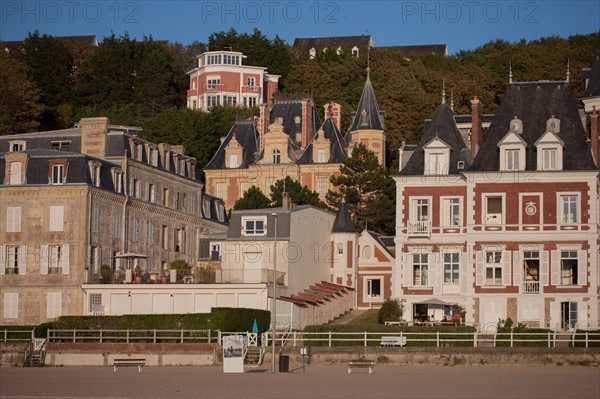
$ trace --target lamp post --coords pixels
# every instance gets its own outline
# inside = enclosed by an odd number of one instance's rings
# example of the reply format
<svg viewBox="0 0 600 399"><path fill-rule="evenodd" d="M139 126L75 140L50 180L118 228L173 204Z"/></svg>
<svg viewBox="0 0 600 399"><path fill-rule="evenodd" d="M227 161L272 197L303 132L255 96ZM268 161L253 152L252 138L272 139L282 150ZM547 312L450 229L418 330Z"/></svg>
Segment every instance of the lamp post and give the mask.
<svg viewBox="0 0 600 399"><path fill-rule="evenodd" d="M271 213L274 219L274 252L273 261L272 296L272 310L271 314L272 322L272 368L271 372L274 373L276 372L275 367L275 361L276 321L276 275L277 239L277 213Z"/></svg>

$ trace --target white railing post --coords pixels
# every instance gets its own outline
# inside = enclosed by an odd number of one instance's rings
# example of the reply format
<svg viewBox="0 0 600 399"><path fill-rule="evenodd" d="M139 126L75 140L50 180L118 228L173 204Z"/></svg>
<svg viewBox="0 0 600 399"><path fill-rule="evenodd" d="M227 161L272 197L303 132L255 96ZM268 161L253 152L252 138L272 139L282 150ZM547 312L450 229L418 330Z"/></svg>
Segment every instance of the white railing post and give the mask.
<svg viewBox="0 0 600 399"><path fill-rule="evenodd" d="M585 334L585 347L588 348L588 331L586 331Z"/></svg>
<svg viewBox="0 0 600 399"><path fill-rule="evenodd" d="M512 349L513 345L513 332L511 329L510 334L510 346Z"/></svg>
<svg viewBox="0 0 600 399"><path fill-rule="evenodd" d="M551 333L549 330L547 334L548 340L548 346L550 349L551 345Z"/></svg>
<svg viewBox="0 0 600 399"><path fill-rule="evenodd" d="M100 329L99 334L99 340L101 344L103 341L103 331L104 330Z"/></svg>
<svg viewBox="0 0 600 399"><path fill-rule="evenodd" d="M296 347L297 332L295 330L293 333L293 346Z"/></svg>
<svg viewBox="0 0 600 399"><path fill-rule="evenodd" d="M367 333L365 330L364 335L364 347L367 347Z"/></svg>
<svg viewBox="0 0 600 399"><path fill-rule="evenodd" d="M439 347L440 347L440 334L438 330L436 333L436 346Z"/></svg>
<svg viewBox="0 0 600 399"><path fill-rule="evenodd" d="M127 329L126 332L126 343L129 343L130 334L129 333L129 329Z"/></svg>
<svg viewBox="0 0 600 399"><path fill-rule="evenodd" d="M329 331L328 346L331 347L332 345L332 333L333 332Z"/></svg>
<svg viewBox="0 0 600 399"><path fill-rule="evenodd" d="M73 338L73 343L77 342L76 341L76 331L77 330L73 329L73 335L72 340Z"/></svg>
<svg viewBox="0 0 600 399"><path fill-rule="evenodd" d="M182 328L180 331L180 343L184 343L184 331Z"/></svg>
<svg viewBox="0 0 600 399"><path fill-rule="evenodd" d="M473 334L473 341L474 347L477 347L477 341L478 335L476 330Z"/></svg>

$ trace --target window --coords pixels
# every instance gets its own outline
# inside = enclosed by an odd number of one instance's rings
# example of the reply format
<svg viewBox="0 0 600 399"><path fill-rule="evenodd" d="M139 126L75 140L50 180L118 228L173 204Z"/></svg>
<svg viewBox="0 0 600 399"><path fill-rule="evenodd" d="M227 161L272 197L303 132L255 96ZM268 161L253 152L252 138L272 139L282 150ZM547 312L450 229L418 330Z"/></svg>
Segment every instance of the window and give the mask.
<svg viewBox="0 0 600 399"><path fill-rule="evenodd" d="M317 162L320 163L324 163L328 160L325 159L325 149L321 149L321 148L317 150Z"/></svg>
<svg viewBox="0 0 600 399"><path fill-rule="evenodd" d="M339 255L343 255L344 251L344 247L343 243L338 243L336 244L337 248L337 252Z"/></svg>
<svg viewBox="0 0 600 399"><path fill-rule="evenodd" d="M229 167L232 168L236 168L239 166L238 161L238 154L230 154L229 159Z"/></svg>
<svg viewBox="0 0 600 399"><path fill-rule="evenodd" d="M5 274L9 275L12 274L19 274L20 258L21 257L20 250L21 250L20 246L12 245L7 245L5 248Z"/></svg>
<svg viewBox="0 0 600 399"><path fill-rule="evenodd" d="M237 103L237 97L235 96L229 95L225 95L224 98L224 104L231 105L236 105Z"/></svg>
<svg viewBox="0 0 600 399"><path fill-rule="evenodd" d="M154 243L154 230L153 225L151 222L147 222L147 228L146 243L148 246L152 246Z"/></svg>
<svg viewBox="0 0 600 399"><path fill-rule="evenodd" d="M176 194L176 202L175 207L177 210L181 210L183 206L182 199L182 193L178 192Z"/></svg>
<svg viewBox="0 0 600 399"><path fill-rule="evenodd" d="M52 174L51 183L54 185L64 184L64 165L60 164L54 164L56 165L52 165Z"/></svg>
<svg viewBox="0 0 600 399"><path fill-rule="evenodd" d="M220 78L210 78L208 79L207 80L207 89L214 89L218 87L216 86L220 84Z"/></svg>
<svg viewBox="0 0 600 399"><path fill-rule="evenodd" d="M429 165L428 163L429 169L427 174L431 175L435 175L448 174L444 171L445 169L445 157L443 153L439 153L429 153L428 157Z"/></svg>
<svg viewBox="0 0 600 399"><path fill-rule="evenodd" d="M428 286L428 254L413 254L413 260L412 264L413 272L413 285L418 286Z"/></svg>
<svg viewBox="0 0 600 399"><path fill-rule="evenodd" d="M317 177L317 182L316 186L317 190L316 190L319 195L323 197L327 194L329 185L329 179L326 177L319 177L318 179Z"/></svg>
<svg viewBox="0 0 600 399"><path fill-rule="evenodd" d="M247 97L249 98L244 98L244 105L247 105L248 107L252 107L257 105L257 98L255 97Z"/></svg>
<svg viewBox="0 0 600 399"><path fill-rule="evenodd" d="M154 184L149 184L147 187L148 194L147 192L148 200L152 203L156 203L156 188Z"/></svg>
<svg viewBox="0 0 600 399"><path fill-rule="evenodd" d="M96 293L91 293L89 296L89 306L88 311L91 313L101 311L102 307L102 294Z"/></svg>
<svg viewBox="0 0 600 399"><path fill-rule="evenodd" d="M561 285L578 285L578 251L561 251L561 258L560 260L561 264L560 268L561 280Z"/></svg>
<svg viewBox="0 0 600 399"><path fill-rule="evenodd" d="M222 199L226 200L227 196L227 183L223 182L218 182L220 183L216 183L216 196Z"/></svg>
<svg viewBox="0 0 600 399"><path fill-rule="evenodd" d="M9 184L12 185L17 185L22 184L22 163L20 162L11 162L10 164L9 175Z"/></svg>
<svg viewBox="0 0 600 399"><path fill-rule="evenodd" d="M116 239L121 237L121 218L120 213L116 212L113 215L113 235Z"/></svg>
<svg viewBox="0 0 600 399"><path fill-rule="evenodd" d="M185 253L185 230L183 229L174 229L174 251L176 252Z"/></svg>
<svg viewBox="0 0 600 399"><path fill-rule="evenodd" d="M26 147L26 142L24 141L10 141L9 144L9 152L18 152L25 151Z"/></svg>
<svg viewBox="0 0 600 399"><path fill-rule="evenodd" d="M169 205L169 190L168 188L164 188L163 191L162 205L166 207L170 206Z"/></svg>
<svg viewBox="0 0 600 399"><path fill-rule="evenodd" d="M542 170L557 170L557 154L558 152L556 148L550 148L546 149L542 149Z"/></svg>
<svg viewBox="0 0 600 399"><path fill-rule="evenodd" d="M356 46L355 46L351 49L352 55L352 56L357 57L359 56L359 48Z"/></svg>
<svg viewBox="0 0 600 399"><path fill-rule="evenodd" d="M62 292L47 292L47 319L59 318L62 314Z"/></svg>
<svg viewBox="0 0 600 399"><path fill-rule="evenodd" d="M309 51L309 57L310 59L314 59L316 56L316 50L315 48L311 48Z"/></svg>
<svg viewBox="0 0 600 399"><path fill-rule="evenodd" d="M162 248L164 249L168 249L168 226L164 225L163 224L161 231L161 240Z"/></svg>
<svg viewBox="0 0 600 399"><path fill-rule="evenodd" d="M254 88L255 85L256 87L256 81L255 77L248 77L247 80L247 85L251 87L249 88Z"/></svg>
<svg viewBox="0 0 600 399"><path fill-rule="evenodd" d="M4 293L4 319L14 319L18 318L19 300L19 293Z"/></svg>
<svg viewBox="0 0 600 399"><path fill-rule="evenodd" d="M139 220L135 218L132 219L131 228L131 241L135 243L138 242L139 234Z"/></svg>
<svg viewBox="0 0 600 399"><path fill-rule="evenodd" d="M266 222L266 217L262 217L258 218L242 218L242 234L246 236L257 236L261 235L262 236L266 235L266 228L265 230Z"/></svg>
<svg viewBox="0 0 600 399"><path fill-rule="evenodd" d="M368 115L366 110L364 108L361 113L361 125L365 126L366 125L368 124Z"/></svg>
<svg viewBox="0 0 600 399"><path fill-rule="evenodd" d="M443 207L442 211L443 217L443 226L461 226L461 215L460 198L444 198L442 201Z"/></svg>
<svg viewBox="0 0 600 399"><path fill-rule="evenodd" d="M367 279L367 297L374 298L380 298L381 296L381 279Z"/></svg>
<svg viewBox="0 0 600 399"><path fill-rule="evenodd" d="M112 168L111 171L112 172L114 189L116 193L122 193L123 191L123 174L120 169L114 168Z"/></svg>
<svg viewBox="0 0 600 399"><path fill-rule="evenodd" d="M502 251L498 250L496 251L485 251L484 255L485 257L485 281L486 285L502 285Z"/></svg>
<svg viewBox="0 0 600 399"><path fill-rule="evenodd" d="M63 248L59 245L48 245L48 274L63 274L62 266L63 258Z"/></svg>
<svg viewBox="0 0 600 399"><path fill-rule="evenodd" d="M10 207L10 206L6 208L7 210L6 231L7 233L12 232L21 232L21 207Z"/></svg>
<svg viewBox="0 0 600 399"><path fill-rule="evenodd" d="M506 160L505 166L506 166L505 170L520 170L519 163L519 154L520 150L518 149L506 149L505 152L505 162Z"/></svg>
<svg viewBox="0 0 600 399"><path fill-rule="evenodd" d="M573 224L578 223L578 200L577 195L561 195L560 198L560 212L559 212L561 224Z"/></svg>
<svg viewBox="0 0 600 399"><path fill-rule="evenodd" d="M484 224L490 225L503 223L503 196L487 196L484 203L486 207L485 211L485 215Z"/></svg>
<svg viewBox="0 0 600 399"><path fill-rule="evenodd" d="M90 174L91 184L96 187L100 187L101 179L101 170L100 163L98 162L93 162L89 164L90 170Z"/></svg>
<svg viewBox="0 0 600 399"><path fill-rule="evenodd" d="M207 96L207 109L209 109L215 106L221 105L220 104L220 98L218 95L214 95L210 96L211 95Z"/></svg>
<svg viewBox="0 0 600 399"><path fill-rule="evenodd" d="M523 251L523 260L524 291L526 293L539 293L540 263L540 255L539 251Z"/></svg>
<svg viewBox="0 0 600 399"><path fill-rule="evenodd" d="M49 231L64 231L64 206L49 206Z"/></svg>
<svg viewBox="0 0 600 399"><path fill-rule="evenodd" d="M459 281L459 259L460 253L444 253L444 284L457 284Z"/></svg>

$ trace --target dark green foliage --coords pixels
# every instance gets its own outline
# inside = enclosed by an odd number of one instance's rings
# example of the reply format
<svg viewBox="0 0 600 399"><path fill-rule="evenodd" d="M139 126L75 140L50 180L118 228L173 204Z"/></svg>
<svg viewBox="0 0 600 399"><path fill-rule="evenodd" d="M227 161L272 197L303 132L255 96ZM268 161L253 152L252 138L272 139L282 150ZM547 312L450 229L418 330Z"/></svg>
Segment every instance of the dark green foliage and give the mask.
<svg viewBox="0 0 600 399"><path fill-rule="evenodd" d="M321 208L326 208L326 206L319 198L319 194L308 189L308 187L302 185L297 181L288 176L285 177L287 178L276 181L274 185L271 186L271 196L272 206L277 207L282 206L283 191L289 195L292 202L297 205L312 205Z"/></svg>
<svg viewBox="0 0 600 399"><path fill-rule="evenodd" d="M332 176L330 180L338 191L329 191L326 197L328 203L333 210L338 207L343 199L346 203L357 230L361 231L368 225L369 230L373 230L379 233L391 235L395 233L395 182L383 167L379 165L377 157L373 152L368 150L364 145L358 144L353 148L351 156L343 159L340 168L341 176Z"/></svg>
<svg viewBox="0 0 600 399"><path fill-rule="evenodd" d="M387 299L382 305L378 312L377 318L379 324L383 324L387 321L398 321L402 318L404 309L402 304L396 299Z"/></svg>
<svg viewBox="0 0 600 399"><path fill-rule="evenodd" d="M177 272L177 281L179 281L183 280L184 276L190 273L192 268L188 263L182 260L176 260L172 262L171 261L170 268L172 270L176 270Z"/></svg>
<svg viewBox="0 0 600 399"><path fill-rule="evenodd" d="M235 202L233 208L235 210L260 209L267 208L271 206L271 200L263 194L261 190L257 186L252 186L245 192L242 197Z"/></svg>

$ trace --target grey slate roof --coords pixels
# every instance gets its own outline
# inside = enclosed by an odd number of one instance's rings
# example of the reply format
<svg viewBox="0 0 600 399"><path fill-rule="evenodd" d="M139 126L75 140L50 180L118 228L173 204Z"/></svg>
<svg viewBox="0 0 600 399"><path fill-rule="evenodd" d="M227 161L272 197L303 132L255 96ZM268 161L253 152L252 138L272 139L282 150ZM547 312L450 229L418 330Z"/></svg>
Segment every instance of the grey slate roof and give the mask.
<svg viewBox="0 0 600 399"><path fill-rule="evenodd" d="M240 121L235 123L227 135L219 148L213 157L204 169L225 169L225 148L234 136L244 150L242 162L240 164L240 168L246 168L250 165L255 163L258 158L257 150L259 150L258 135L254 122L250 121Z"/></svg>
<svg viewBox="0 0 600 399"><path fill-rule="evenodd" d="M382 246L388 254L393 258L395 258L395 242L393 236L384 236L372 231L366 230L366 233L370 235L378 244Z"/></svg>
<svg viewBox="0 0 600 399"><path fill-rule="evenodd" d="M591 67L589 74L589 79L585 94L585 97L593 97L600 96L600 33L597 41L593 59Z"/></svg>
<svg viewBox="0 0 600 399"><path fill-rule="evenodd" d="M413 45L393 46L389 46L377 47L380 48L391 48L400 49L404 55L409 56L414 56L426 54L434 54L447 56L447 44L429 44L427 45Z"/></svg>
<svg viewBox="0 0 600 399"><path fill-rule="evenodd" d="M356 112L352 115L354 119L348 131L352 131L364 129L381 130L387 130L384 123L384 112L380 112L373 88L370 79L369 72L367 72L367 77L359 103ZM366 111L367 118L366 119L366 123L363 123L363 118L362 116L363 110Z"/></svg>
<svg viewBox="0 0 600 399"><path fill-rule="evenodd" d="M357 233L356 229L351 219L346 203L343 200L341 203L334 222L332 228L332 233Z"/></svg>
<svg viewBox="0 0 600 399"><path fill-rule="evenodd" d="M279 117L283 120L283 127L284 133L288 134L293 143L300 144L296 139L296 134L301 133L302 131L302 101L278 101L271 106L269 119L270 124L275 123ZM321 125L315 106L313 104L311 111L311 116L310 137L313 137ZM296 123L297 116L299 119L299 123Z"/></svg>
<svg viewBox="0 0 600 399"><path fill-rule="evenodd" d="M543 81L538 82L514 83L509 85L500 106L471 167L475 171L499 171L499 149L497 145L509 131L509 124L515 116L523 122L523 133L519 136L527 143L526 154L526 170L536 170L537 156L534 143L546 132L546 121L553 116L560 120L560 131L558 135L565 143L563 155L563 170L592 170L596 169L591 153L590 148L569 83L562 81L555 82Z"/></svg>
<svg viewBox="0 0 600 399"><path fill-rule="evenodd" d="M457 127L453 113L448 104L444 103L438 106L436 114L429 124L425 125L423 137L407 163L399 174L402 175L424 175L424 146L437 137L450 146L450 163L448 173L453 174L459 173L457 166L459 161L463 161L468 164L469 158L467 148Z"/></svg>
<svg viewBox="0 0 600 399"><path fill-rule="evenodd" d="M337 163L341 162L343 157L345 154L345 148L348 146L333 120L330 116L325 121L321 127L325 137L330 140L330 158L325 162L330 163ZM313 142L317 139L317 135L314 135L309 144L297 163L300 164L310 164L316 162L313 158Z"/></svg>

